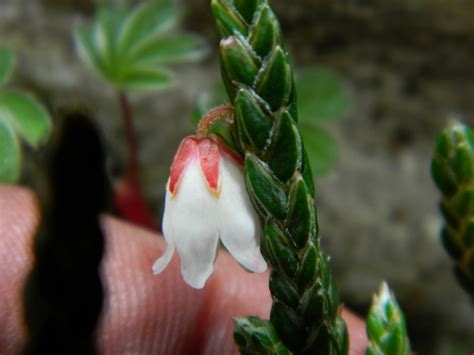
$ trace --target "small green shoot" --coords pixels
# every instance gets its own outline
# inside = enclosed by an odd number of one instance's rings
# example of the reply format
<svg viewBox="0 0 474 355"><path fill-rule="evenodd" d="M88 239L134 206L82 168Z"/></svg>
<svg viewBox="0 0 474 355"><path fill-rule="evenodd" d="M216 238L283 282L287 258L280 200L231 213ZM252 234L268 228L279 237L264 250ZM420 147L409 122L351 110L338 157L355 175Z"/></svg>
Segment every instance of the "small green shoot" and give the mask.
<svg viewBox="0 0 474 355"><path fill-rule="evenodd" d="M380 288L379 294L374 295L372 305L367 316L366 327L369 343L366 350L366 355L406 355L410 354L410 346L403 313L395 299L394 295L384 281Z"/></svg>

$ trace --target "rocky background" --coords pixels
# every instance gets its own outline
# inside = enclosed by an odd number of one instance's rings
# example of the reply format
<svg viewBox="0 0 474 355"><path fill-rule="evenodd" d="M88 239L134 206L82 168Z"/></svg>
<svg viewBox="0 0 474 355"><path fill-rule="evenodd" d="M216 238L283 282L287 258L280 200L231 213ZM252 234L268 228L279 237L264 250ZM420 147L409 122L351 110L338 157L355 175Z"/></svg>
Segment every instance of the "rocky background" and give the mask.
<svg viewBox="0 0 474 355"><path fill-rule="evenodd" d="M429 167L435 137L450 115L457 115L474 127L474 2L468 0L272 0L275 10L280 17L295 64L301 66L317 63L331 68L341 75L352 98L351 114L329 127L340 146L340 158L330 175L317 180L317 201L324 248L331 257L332 266L345 303L364 316L373 293L384 278L393 287L405 311L414 350L419 354L471 354L474 350L474 307L451 274L452 263L439 243L440 218L437 208L439 196L430 178ZM76 54L71 32L76 23L88 20L94 10L95 0L0 0L0 42L8 42L16 48L19 61L12 87L30 90L46 103L52 112L71 107L85 107L93 113L102 129L108 146L111 176L118 176L125 165L124 136L114 92L84 66ZM141 143L142 180L158 221L161 215L164 186L172 156L181 138L192 130L191 113L199 95L220 78L216 58L217 38L207 0L180 0L188 14L183 26L203 35L209 42L209 55L200 63L176 66L176 87L165 92L131 96ZM26 174L25 183L32 179Z"/></svg>

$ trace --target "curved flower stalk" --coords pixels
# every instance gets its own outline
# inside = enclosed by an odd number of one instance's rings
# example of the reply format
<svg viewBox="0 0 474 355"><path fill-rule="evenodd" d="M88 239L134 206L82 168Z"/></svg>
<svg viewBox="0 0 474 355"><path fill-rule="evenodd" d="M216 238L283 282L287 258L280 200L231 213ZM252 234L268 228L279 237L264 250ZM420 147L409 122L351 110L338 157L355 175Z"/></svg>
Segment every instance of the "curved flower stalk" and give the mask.
<svg viewBox="0 0 474 355"><path fill-rule="evenodd" d="M181 270L184 280L193 288L202 288L213 271L213 265L219 239L234 257L247 269L254 272L262 272L267 269L267 265L260 252L260 242L261 226L246 192L242 170L242 159L231 150L216 136L212 135L208 137L187 136L181 143L172 163L170 177L167 183L165 209L163 220L163 233L168 244L165 253L153 264L153 272L158 275L170 262L176 247L181 259Z"/></svg>
<svg viewBox="0 0 474 355"><path fill-rule="evenodd" d="M212 0L212 7L218 28L223 38L220 45L220 55L222 78L231 102L235 109L235 141L245 158L244 171L247 190L264 226L264 237L262 245L265 258L272 268L270 284L273 301L270 319L276 331L276 337L262 339L258 348L248 339L256 339L266 325L263 321L257 325L249 321L246 327L235 327L235 340L243 353L271 353L277 339L290 351L297 354L346 354L348 349L348 340L346 326L339 313L339 295L329 269L327 256L320 250L317 219L313 196L314 192L313 179L305 150L297 125L297 112L294 79L278 21L266 0Z"/></svg>
<svg viewBox="0 0 474 355"><path fill-rule="evenodd" d="M474 297L474 132L468 127L460 123L452 122L437 138L436 147L431 167L433 179L443 195L440 207L446 223L442 231L442 241L449 254L456 262L455 272L460 282L467 291Z"/></svg>
<svg viewBox="0 0 474 355"><path fill-rule="evenodd" d="M369 340L369 344L366 350L366 355L406 355L410 354L410 346L403 313L396 301L394 296L385 282L382 284L378 295L374 295L371 308L367 317L366 328Z"/></svg>

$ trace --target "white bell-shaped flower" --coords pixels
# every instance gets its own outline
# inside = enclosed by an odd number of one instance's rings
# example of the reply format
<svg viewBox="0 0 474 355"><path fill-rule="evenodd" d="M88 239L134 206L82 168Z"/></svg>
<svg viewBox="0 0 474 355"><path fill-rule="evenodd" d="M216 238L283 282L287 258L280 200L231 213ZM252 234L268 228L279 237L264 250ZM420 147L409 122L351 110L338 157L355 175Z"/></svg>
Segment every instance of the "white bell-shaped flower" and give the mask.
<svg viewBox="0 0 474 355"><path fill-rule="evenodd" d="M215 137L207 137L199 139L194 136L188 136L181 142L171 167L171 173L167 185L165 207L163 222L163 233L167 243L167 250L153 265L153 274L158 274L168 265L176 248L181 260L181 272L184 280L193 288L202 288L213 271L213 266L219 239L235 259L247 269L254 272L266 271L267 265L260 252L260 237L261 229L259 221L245 188L242 170L242 160Z"/></svg>

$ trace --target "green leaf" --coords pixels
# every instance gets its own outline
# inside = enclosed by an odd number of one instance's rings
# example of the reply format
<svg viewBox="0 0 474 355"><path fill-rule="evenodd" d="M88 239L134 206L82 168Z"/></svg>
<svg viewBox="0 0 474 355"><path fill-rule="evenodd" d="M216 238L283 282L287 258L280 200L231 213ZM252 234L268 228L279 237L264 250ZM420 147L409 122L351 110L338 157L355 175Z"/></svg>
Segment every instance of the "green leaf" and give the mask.
<svg viewBox="0 0 474 355"><path fill-rule="evenodd" d="M450 166L442 156L435 156L431 163L431 172L433 179L440 190L447 196L452 196L456 192L458 187L458 183L454 174Z"/></svg>
<svg viewBox="0 0 474 355"><path fill-rule="evenodd" d="M268 160L271 168L277 177L283 182L288 181L299 167L301 167L303 155L302 154L302 149L301 138L296 124L288 112L284 112L281 116L274 133L273 144L271 148L272 152Z"/></svg>
<svg viewBox="0 0 474 355"><path fill-rule="evenodd" d="M258 71L259 60L254 54L252 49L246 43L244 39L237 38L236 36L231 36L221 41L220 46L220 58L222 67L228 72L233 79L247 85L251 86L253 83Z"/></svg>
<svg viewBox="0 0 474 355"><path fill-rule="evenodd" d="M287 223L288 229L295 245L297 245L301 250L309 240L316 242L317 230L316 214L313 200L308 191L303 179L301 177L297 182L292 185L289 198L289 211Z"/></svg>
<svg viewBox="0 0 474 355"><path fill-rule="evenodd" d="M261 319L256 317L249 317L245 318L234 318L234 339L239 349L241 354L250 354L255 355L259 354L272 355L291 355L290 351L282 344L274 327L270 321Z"/></svg>
<svg viewBox="0 0 474 355"><path fill-rule="evenodd" d="M311 168L314 174L319 176L327 174L338 156L338 146L334 139L322 129L305 125L301 125L300 130L304 145L307 151L309 161L310 161Z"/></svg>
<svg viewBox="0 0 474 355"><path fill-rule="evenodd" d="M127 72L123 73L119 79L114 83L117 87L123 90L149 90L164 89L170 87L172 84L172 76L167 71L160 68L149 68L146 67L142 68L130 68Z"/></svg>
<svg viewBox="0 0 474 355"><path fill-rule="evenodd" d="M266 0L235 0L234 5L238 11L246 21L249 24L251 24L253 19L254 13L259 5Z"/></svg>
<svg viewBox="0 0 474 355"><path fill-rule="evenodd" d="M269 112L265 112L264 110L251 90L247 88L241 88L238 92L236 99L235 110L235 118L236 124L240 127L239 131L246 135L242 140L241 145L248 142L257 150L263 150L269 143L270 134L273 123L269 117L270 116Z"/></svg>
<svg viewBox="0 0 474 355"><path fill-rule="evenodd" d="M259 10L253 31L250 36L249 41L256 53L262 57L266 56L277 44L282 42L281 30L275 15L270 8L268 4L264 4Z"/></svg>
<svg viewBox="0 0 474 355"><path fill-rule="evenodd" d="M94 28L79 27L74 30L75 42L78 49L79 54L88 65L98 74L106 79L107 79L106 71L106 66L104 60L103 55L97 47Z"/></svg>
<svg viewBox="0 0 474 355"><path fill-rule="evenodd" d="M52 128L51 118L43 106L33 97L23 93L12 91L0 92L0 117L9 121L27 143L34 147L36 147L48 138Z"/></svg>
<svg viewBox="0 0 474 355"><path fill-rule="evenodd" d="M319 275L319 261L320 255L319 255L315 245L311 243L302 257L301 264L297 281L300 289L306 289L313 283L315 278Z"/></svg>
<svg viewBox="0 0 474 355"><path fill-rule="evenodd" d="M299 297L298 292L292 285L288 284L284 276L280 276L277 272L273 272L270 274L269 287L272 295L283 303L292 308L297 308L299 303Z"/></svg>
<svg viewBox="0 0 474 355"><path fill-rule="evenodd" d="M118 48L119 32L128 13L128 9L121 7L114 7L107 5L101 5L97 13L96 31L96 39L97 49L102 53L111 67L117 65L118 55Z"/></svg>
<svg viewBox="0 0 474 355"><path fill-rule="evenodd" d="M20 173L21 152L18 140L13 129L7 121L0 118L0 182L5 183L14 183L18 180Z"/></svg>
<svg viewBox="0 0 474 355"><path fill-rule="evenodd" d="M268 221L265 226L265 233L266 237L263 239L263 243L266 257L270 259L272 265L280 265L280 269L284 271L289 278L293 278L295 276L298 263L298 257L294 251L289 246L289 242L288 238L278 226L275 223Z"/></svg>
<svg viewBox="0 0 474 355"><path fill-rule="evenodd" d="M287 198L281 184L274 178L269 170L258 158L253 155L247 155L245 161L244 169L247 189L249 190L249 194L253 201L257 209L262 209L281 220L285 218L287 214Z"/></svg>
<svg viewBox="0 0 474 355"><path fill-rule="evenodd" d="M306 335L305 327L302 321L294 311L277 300L274 300L273 306L272 306L270 318L281 338L286 339L285 345L291 350L302 349L304 345L307 334Z"/></svg>
<svg viewBox="0 0 474 355"><path fill-rule="evenodd" d="M191 34L175 34L164 37L160 37L146 42L131 52L128 57L128 62L132 65L146 65L159 64L192 60L201 58L205 54L205 49L199 36Z"/></svg>
<svg viewBox="0 0 474 355"><path fill-rule="evenodd" d="M14 69L15 63L15 55L13 51L10 47L4 46L0 46L0 85L4 84L8 81L12 74Z"/></svg>
<svg viewBox="0 0 474 355"><path fill-rule="evenodd" d="M222 36L225 37L233 35L239 33L245 36L249 35L248 34L247 25L245 20L238 12L234 11L232 5L222 0L212 0L211 5L214 17L215 17L217 22L217 26Z"/></svg>
<svg viewBox="0 0 474 355"><path fill-rule="evenodd" d="M154 40L157 36L161 35L166 31L176 26L181 16L181 12L175 8L170 0L159 0L144 3L132 12L130 14L124 22L119 37L118 52L122 55L129 52L142 45L151 39Z"/></svg>
<svg viewBox="0 0 474 355"><path fill-rule="evenodd" d="M283 50L280 46L277 46L265 61L258 75L256 86L257 93L267 102L273 111L288 103L293 88L292 73L292 69L288 62L287 57Z"/></svg>
<svg viewBox="0 0 474 355"><path fill-rule="evenodd" d="M299 117L301 122L310 122L332 120L340 118L346 114L350 107L350 99L347 95L343 87L341 80L335 73L328 69L321 67L312 67L299 72L296 79L296 87L298 95Z"/></svg>

